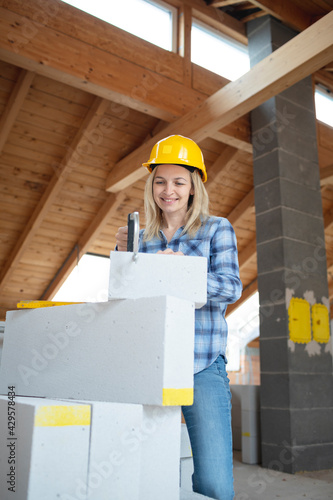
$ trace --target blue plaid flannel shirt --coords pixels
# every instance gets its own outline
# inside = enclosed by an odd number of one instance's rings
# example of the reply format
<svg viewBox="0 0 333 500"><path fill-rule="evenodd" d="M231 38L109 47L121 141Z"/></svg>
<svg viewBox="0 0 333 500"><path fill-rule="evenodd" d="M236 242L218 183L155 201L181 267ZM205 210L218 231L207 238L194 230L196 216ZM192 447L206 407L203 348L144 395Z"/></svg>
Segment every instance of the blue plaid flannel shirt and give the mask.
<svg viewBox="0 0 333 500"><path fill-rule="evenodd" d="M211 216L206 219L194 237L190 238L187 234L181 235L183 228L179 228L169 243L161 230L161 239L155 238L149 241L143 241L144 230L140 230L139 252L152 253L170 248L174 251L180 251L189 256L202 256L207 257L207 303L201 308L195 310L195 340L194 363L194 373L201 371L211 365L220 354L225 355L226 351L228 329L225 317L227 305L233 303L241 296L242 286L239 276L239 269L236 237L231 224L227 219Z"/></svg>

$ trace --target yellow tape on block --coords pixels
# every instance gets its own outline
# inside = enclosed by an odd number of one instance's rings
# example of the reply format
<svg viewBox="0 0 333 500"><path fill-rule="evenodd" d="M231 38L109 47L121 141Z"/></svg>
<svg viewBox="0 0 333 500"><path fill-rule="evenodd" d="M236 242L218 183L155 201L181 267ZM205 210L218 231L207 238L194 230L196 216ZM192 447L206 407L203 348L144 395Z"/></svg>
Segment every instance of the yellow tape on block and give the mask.
<svg viewBox="0 0 333 500"><path fill-rule="evenodd" d="M311 310L312 314L312 322L313 340L314 340L320 343L328 343L330 336L329 313L327 307L323 304L317 303L312 306Z"/></svg>
<svg viewBox="0 0 333 500"><path fill-rule="evenodd" d="M242 432L242 436L247 437L251 437L251 436L250 432Z"/></svg>
<svg viewBox="0 0 333 500"><path fill-rule="evenodd" d="M298 343L307 343L311 341L311 327L310 308L310 304L305 299L297 298L291 298L288 310L289 320L289 337L293 342Z"/></svg>
<svg viewBox="0 0 333 500"><path fill-rule="evenodd" d="M169 388L163 388L163 406L171 406L192 405L193 403L193 388L175 389Z"/></svg>
<svg viewBox="0 0 333 500"><path fill-rule="evenodd" d="M80 405L66 406L51 405L47 406L42 406L38 407L35 417L34 425L37 427L66 426L75 426L90 425L91 421L91 407L88 405Z"/></svg>
<svg viewBox="0 0 333 500"><path fill-rule="evenodd" d="M49 301L29 300L27 301L21 301L17 304L17 308L31 309L38 308L48 307L59 306L75 304L79 304L83 302L67 302Z"/></svg>

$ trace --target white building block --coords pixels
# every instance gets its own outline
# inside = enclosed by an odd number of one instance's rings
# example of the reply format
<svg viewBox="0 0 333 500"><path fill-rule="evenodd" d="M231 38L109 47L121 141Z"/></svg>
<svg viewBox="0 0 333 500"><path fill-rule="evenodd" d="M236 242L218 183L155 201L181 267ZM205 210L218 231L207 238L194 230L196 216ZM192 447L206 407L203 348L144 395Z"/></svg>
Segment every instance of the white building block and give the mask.
<svg viewBox="0 0 333 500"><path fill-rule="evenodd" d="M133 253L115 251L110 254L109 300L114 299L129 299L146 297L170 295L194 302L197 308L203 307L207 300L207 257L181 256L139 253L136 260L133 260Z"/></svg>
<svg viewBox="0 0 333 500"><path fill-rule="evenodd" d="M258 385L243 385L242 387L241 400L242 412L243 410L254 411L260 411L260 386Z"/></svg>
<svg viewBox="0 0 333 500"><path fill-rule="evenodd" d="M180 492L180 500L214 500L210 497L204 496L200 494L196 493L192 492L194 491L189 491L181 489Z"/></svg>
<svg viewBox="0 0 333 500"><path fill-rule="evenodd" d="M193 458L181 458L180 463L180 485L181 489L188 491L192 491L192 477L194 470L193 462Z"/></svg>
<svg viewBox="0 0 333 500"><path fill-rule="evenodd" d="M185 423L181 423L181 449L180 454L181 458L193 457L192 456L192 452L191 445L188 432L187 427Z"/></svg>
<svg viewBox="0 0 333 500"><path fill-rule="evenodd" d="M4 344L0 375L0 394L7 394L7 385L15 385L18 395L68 399L163 405L193 404L194 304L188 301L172 297L152 297L135 300L120 300L101 303L82 304L26 310L12 311L7 314Z"/></svg>
<svg viewBox="0 0 333 500"><path fill-rule="evenodd" d="M77 496L86 488L88 493L87 500L99 500L103 499L122 500L126 498L140 500L140 481L142 457L141 442L134 448L133 442L135 442L141 431L143 419L143 409L142 405L112 403L90 402L92 410L91 435L89 457L89 468L86 483L77 483Z"/></svg>
<svg viewBox="0 0 333 500"><path fill-rule="evenodd" d="M181 411L180 407L165 407L143 406L143 423L142 432L144 436L142 443L141 488L140 486L140 500L179 500L179 493L180 473L179 469L180 459L180 437Z"/></svg>
<svg viewBox="0 0 333 500"><path fill-rule="evenodd" d="M65 500L78 500L87 490L87 500L99 500L103 499L122 500L126 499L137 500L179 500L180 423L181 419L181 411L180 407L145 406L136 404L128 404L97 402L88 402L91 406L92 419L91 426L89 460L89 467L86 480L75 480L75 499L69 498Z"/></svg>
<svg viewBox="0 0 333 500"><path fill-rule="evenodd" d="M260 463L261 459L261 451L260 436L246 436L242 435L242 462L248 464L256 464Z"/></svg>
<svg viewBox="0 0 333 500"><path fill-rule="evenodd" d="M87 472L89 451L90 423L90 406L85 404L77 404L73 402L62 402L36 398L14 398L15 405L8 405L8 397L0 396L0 482L1 500L35 500L39 499L48 500L77 500L75 493L75 479L85 481ZM8 412L8 408L15 408L15 427L10 431ZM83 491L80 500L86 500L86 492Z"/></svg>

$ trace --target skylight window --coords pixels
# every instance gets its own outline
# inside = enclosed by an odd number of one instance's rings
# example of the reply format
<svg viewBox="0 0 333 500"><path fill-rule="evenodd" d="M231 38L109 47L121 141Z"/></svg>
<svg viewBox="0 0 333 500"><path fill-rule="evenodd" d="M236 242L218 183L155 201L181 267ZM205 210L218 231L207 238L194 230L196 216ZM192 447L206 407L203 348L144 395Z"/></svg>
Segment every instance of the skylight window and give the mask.
<svg viewBox="0 0 333 500"><path fill-rule="evenodd" d="M193 62L232 81L240 77L250 69L250 64L247 47L240 43L219 33L219 32L196 21L192 23L191 44L191 58Z"/></svg>
<svg viewBox="0 0 333 500"><path fill-rule="evenodd" d="M164 49L171 51L175 50L176 42L176 24L175 20L177 13L176 9L160 1L136 0L117 1L95 0L61 0L83 11L118 27Z"/></svg>
<svg viewBox="0 0 333 500"><path fill-rule="evenodd" d="M318 86L317 85L315 92L315 101L316 115L317 119L333 127L333 98L332 93Z"/></svg>

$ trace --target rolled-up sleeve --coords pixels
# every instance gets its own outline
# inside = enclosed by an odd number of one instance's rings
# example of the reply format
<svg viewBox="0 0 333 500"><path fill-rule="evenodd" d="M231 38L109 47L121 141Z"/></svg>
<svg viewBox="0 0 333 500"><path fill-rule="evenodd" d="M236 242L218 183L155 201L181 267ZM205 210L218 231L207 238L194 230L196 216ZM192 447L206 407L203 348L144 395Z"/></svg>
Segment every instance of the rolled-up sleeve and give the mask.
<svg viewBox="0 0 333 500"><path fill-rule="evenodd" d="M221 301L230 304L238 300L242 293L242 284L239 275L239 270L237 246L236 236L232 226L227 219L220 219L219 223L215 232L212 237L211 242L210 260L208 264L207 289L207 299L213 301Z"/></svg>

